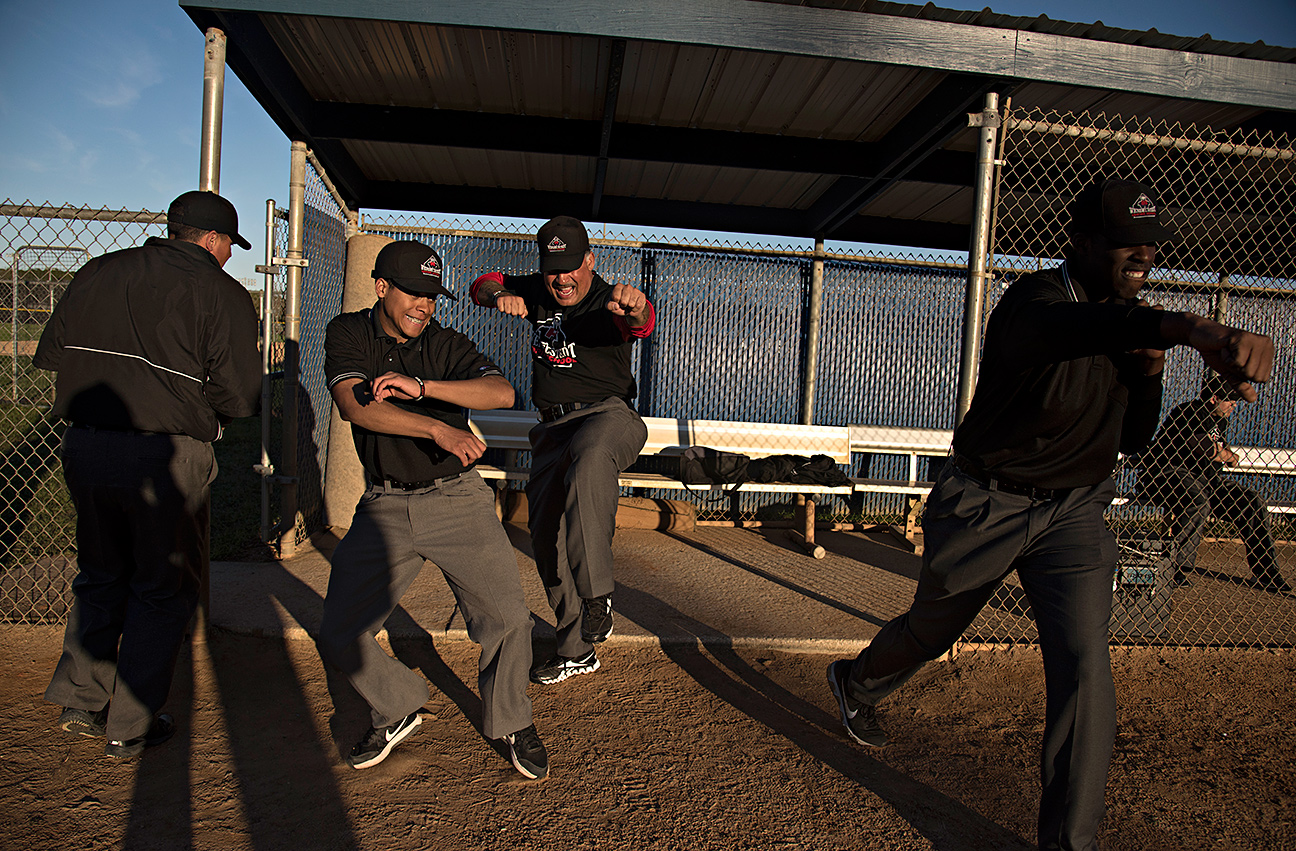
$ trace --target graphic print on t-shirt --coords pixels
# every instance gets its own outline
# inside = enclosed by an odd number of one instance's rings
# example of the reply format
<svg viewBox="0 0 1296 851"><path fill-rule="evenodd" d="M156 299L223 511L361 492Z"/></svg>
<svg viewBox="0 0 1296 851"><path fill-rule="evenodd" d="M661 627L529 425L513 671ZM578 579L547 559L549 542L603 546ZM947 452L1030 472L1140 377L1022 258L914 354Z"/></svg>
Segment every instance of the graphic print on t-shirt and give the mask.
<svg viewBox="0 0 1296 851"><path fill-rule="evenodd" d="M575 344L567 339L562 323L563 315L559 313L536 324L533 329L532 350L535 357L557 368L570 368L576 363Z"/></svg>

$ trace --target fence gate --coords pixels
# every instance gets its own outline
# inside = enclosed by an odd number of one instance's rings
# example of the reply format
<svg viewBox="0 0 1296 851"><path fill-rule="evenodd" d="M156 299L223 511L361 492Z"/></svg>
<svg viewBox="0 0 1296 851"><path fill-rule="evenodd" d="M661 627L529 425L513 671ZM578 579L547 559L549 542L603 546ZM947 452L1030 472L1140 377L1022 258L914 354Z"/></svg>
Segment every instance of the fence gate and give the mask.
<svg viewBox="0 0 1296 851"><path fill-rule="evenodd" d="M1229 131L1146 119L1008 108L1004 114L1003 164L997 189L992 269L995 283L986 300L989 310L1007 285L1025 273L1061 263L1066 244L1067 205L1078 191L1097 177L1134 179L1153 187L1178 239L1158 247L1157 263L1141 296L1169 310L1188 311L1273 337L1278 354L1275 371L1255 404L1239 404L1214 442L1232 447L1232 454L1194 460L1200 475L1180 480L1151 474L1148 458L1123 458L1115 473L1119 496L1107 516L1122 550L1114 585L1113 640L1122 643L1249 647L1296 646L1296 599L1262 574L1275 573L1296 586L1296 337L1296 259L1289 241L1296 208L1296 148L1290 138L1245 128ZM1035 642L1036 634L1025 599L1013 575L969 630L968 640L993 643ZM1168 353L1164 383L1163 420L1184 402L1201 410L1202 360L1182 346ZM1197 504L1185 498L1187 488L1196 489Z"/></svg>

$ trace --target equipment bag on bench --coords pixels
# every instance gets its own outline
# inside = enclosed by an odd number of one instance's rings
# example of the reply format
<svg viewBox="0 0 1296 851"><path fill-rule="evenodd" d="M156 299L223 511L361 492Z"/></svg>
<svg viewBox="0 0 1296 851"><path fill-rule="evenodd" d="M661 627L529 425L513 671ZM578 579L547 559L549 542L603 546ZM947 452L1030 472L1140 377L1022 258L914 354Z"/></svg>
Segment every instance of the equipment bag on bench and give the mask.
<svg viewBox="0 0 1296 851"><path fill-rule="evenodd" d="M703 446L690 446L680 456L678 478L683 484L708 485L734 485L725 492L737 490L748 479L747 474L751 459L743 454L727 452Z"/></svg>

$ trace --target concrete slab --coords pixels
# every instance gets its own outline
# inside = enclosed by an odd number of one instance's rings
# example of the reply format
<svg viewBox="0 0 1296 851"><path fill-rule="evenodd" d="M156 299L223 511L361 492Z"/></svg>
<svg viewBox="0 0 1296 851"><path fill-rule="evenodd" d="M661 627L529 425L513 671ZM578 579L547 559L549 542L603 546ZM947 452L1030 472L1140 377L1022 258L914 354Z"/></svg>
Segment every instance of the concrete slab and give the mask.
<svg viewBox="0 0 1296 851"><path fill-rule="evenodd" d="M886 621L905 610L912 598L921 561L883 532L820 532L819 539L829 554L818 560L802 554L780 530L704 527L688 533L619 529L614 544L617 587L613 598L617 621L611 643L693 644L756 644L827 653L856 653ZM310 639L317 633L335 539L324 534L291 560L264 562L218 562L212 564L211 619L214 626L239 633ZM468 640L462 619L441 573L430 563L411 587L386 626L389 637L433 636ZM506 524L514 549L519 572L540 640L553 638L552 617L537 575L526 528Z"/></svg>

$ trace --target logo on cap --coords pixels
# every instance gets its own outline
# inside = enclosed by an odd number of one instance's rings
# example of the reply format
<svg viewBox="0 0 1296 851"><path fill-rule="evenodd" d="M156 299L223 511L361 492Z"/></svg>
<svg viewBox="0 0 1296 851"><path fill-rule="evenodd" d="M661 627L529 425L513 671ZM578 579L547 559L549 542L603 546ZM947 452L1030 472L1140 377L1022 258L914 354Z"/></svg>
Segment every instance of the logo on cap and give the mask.
<svg viewBox="0 0 1296 851"><path fill-rule="evenodd" d="M1142 193L1129 208L1129 212L1132 218L1145 218L1150 217L1155 218L1157 214L1157 209L1154 203L1146 193Z"/></svg>
<svg viewBox="0 0 1296 851"><path fill-rule="evenodd" d="M546 250L552 253L565 251L567 247L566 243L561 240L561 238L555 235L547 245Z"/></svg>
<svg viewBox="0 0 1296 851"><path fill-rule="evenodd" d="M436 277L441 277L441 268L436 255L432 253L420 266L421 272L425 275Z"/></svg>

